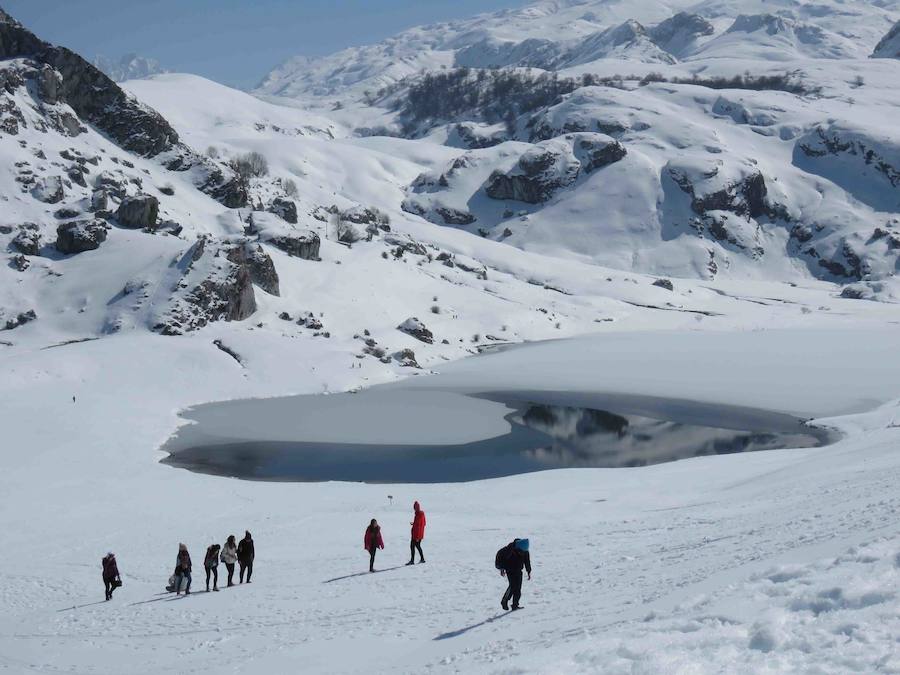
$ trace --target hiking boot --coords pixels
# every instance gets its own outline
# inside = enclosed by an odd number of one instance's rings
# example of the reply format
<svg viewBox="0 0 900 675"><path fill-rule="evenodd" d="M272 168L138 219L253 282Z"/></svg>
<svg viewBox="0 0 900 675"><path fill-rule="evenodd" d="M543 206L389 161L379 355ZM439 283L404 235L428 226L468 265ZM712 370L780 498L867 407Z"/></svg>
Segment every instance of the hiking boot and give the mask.
<svg viewBox="0 0 900 675"><path fill-rule="evenodd" d="M422 564L426 562L424 559L421 559L419 562L419 564Z"/></svg>
<svg viewBox="0 0 900 675"><path fill-rule="evenodd" d="M501 601L501 606L503 610L509 610L509 607L506 601Z"/></svg>
<svg viewBox="0 0 900 675"><path fill-rule="evenodd" d="M214 592L218 592L220 590L216 587L214 587L213 590Z"/></svg>
<svg viewBox="0 0 900 675"><path fill-rule="evenodd" d="M414 565L414 561L412 560L407 563L406 562L406 566Z"/></svg>
<svg viewBox="0 0 900 675"><path fill-rule="evenodd" d="M511 607L512 611L520 610L524 607L520 605L515 605Z"/></svg>

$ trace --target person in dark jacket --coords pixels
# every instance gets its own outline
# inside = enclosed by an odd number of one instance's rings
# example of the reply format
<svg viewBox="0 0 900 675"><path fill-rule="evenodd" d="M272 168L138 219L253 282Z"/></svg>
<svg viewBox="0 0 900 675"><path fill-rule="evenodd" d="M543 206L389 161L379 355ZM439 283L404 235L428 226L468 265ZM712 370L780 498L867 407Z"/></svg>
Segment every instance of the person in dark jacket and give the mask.
<svg viewBox="0 0 900 675"><path fill-rule="evenodd" d="M238 562L240 567L239 572L239 582L243 584L245 571L246 571L246 581L250 584L253 567L253 563L255 556L254 542L249 531L245 531L245 537L238 543L237 552Z"/></svg>
<svg viewBox="0 0 900 675"><path fill-rule="evenodd" d="M220 544L213 544L207 548L204 564L206 575L206 591L209 592L210 577L213 576L213 591L218 591L217 585Z"/></svg>
<svg viewBox="0 0 900 675"><path fill-rule="evenodd" d="M181 595L181 590L182 580L186 578L187 584L185 591L185 595L190 594L190 590L192 579L191 570L192 572L192 565L190 556L185 543L180 543L176 561L175 576L175 585L176 595Z"/></svg>
<svg viewBox="0 0 900 675"><path fill-rule="evenodd" d="M115 556L112 552L108 552L101 562L102 570L102 576L105 587L105 595L107 601L111 600L114 591L121 583L121 578L117 566Z"/></svg>
<svg viewBox="0 0 900 675"><path fill-rule="evenodd" d="M366 530L364 536L364 548L370 553L370 572L374 572L374 562L377 548L385 549L381 533L381 529L377 522L377 520L373 518Z"/></svg>
<svg viewBox="0 0 900 675"><path fill-rule="evenodd" d="M512 610L519 610L523 579L523 566L526 571L530 581L532 571L529 550L529 539L516 539L512 542L498 552L496 561L501 574L508 579L508 587L501 600L501 606L505 611L510 609L508 603L512 599Z"/></svg>
<svg viewBox="0 0 900 675"><path fill-rule="evenodd" d="M228 587L233 586L233 576L235 568L235 564L238 560L237 553L237 546L234 535L229 535L220 555L221 560L225 565L228 573L227 584Z"/></svg>
<svg viewBox="0 0 900 675"><path fill-rule="evenodd" d="M424 556L421 546L421 543L424 538L426 521L425 514L421 509L418 501L415 501L413 506L414 510L414 519L411 525L410 560L406 565L413 565L415 560L415 554L417 550L419 554L420 563L425 563Z"/></svg>

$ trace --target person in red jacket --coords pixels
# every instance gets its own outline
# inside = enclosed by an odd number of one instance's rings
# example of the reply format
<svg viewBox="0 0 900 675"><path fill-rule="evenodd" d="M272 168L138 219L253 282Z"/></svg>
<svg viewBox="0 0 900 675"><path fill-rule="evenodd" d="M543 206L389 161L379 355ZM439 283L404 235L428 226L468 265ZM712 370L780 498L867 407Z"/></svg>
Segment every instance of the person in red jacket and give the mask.
<svg viewBox="0 0 900 675"><path fill-rule="evenodd" d="M370 572L374 572L374 562L377 548L385 549L381 533L381 529L374 517L365 531L364 540L364 548L370 553Z"/></svg>
<svg viewBox="0 0 900 675"><path fill-rule="evenodd" d="M418 500L413 504L414 512L414 519L411 525L411 538L410 547L411 557L407 565L414 565L415 552L418 551L421 563L425 562L421 546L421 542L424 538L426 521L425 514L421 509Z"/></svg>

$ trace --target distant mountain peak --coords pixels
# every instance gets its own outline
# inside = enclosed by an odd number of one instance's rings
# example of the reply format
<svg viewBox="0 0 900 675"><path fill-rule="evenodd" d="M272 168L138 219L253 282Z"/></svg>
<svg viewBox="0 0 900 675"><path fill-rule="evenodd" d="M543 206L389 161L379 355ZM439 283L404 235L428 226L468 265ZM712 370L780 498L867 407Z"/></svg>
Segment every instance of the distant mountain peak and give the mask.
<svg viewBox="0 0 900 675"><path fill-rule="evenodd" d="M157 60L132 53L128 53L116 61L104 55L99 55L94 58L92 64L116 82L121 82L134 79L143 79L158 74L171 72L163 67Z"/></svg>

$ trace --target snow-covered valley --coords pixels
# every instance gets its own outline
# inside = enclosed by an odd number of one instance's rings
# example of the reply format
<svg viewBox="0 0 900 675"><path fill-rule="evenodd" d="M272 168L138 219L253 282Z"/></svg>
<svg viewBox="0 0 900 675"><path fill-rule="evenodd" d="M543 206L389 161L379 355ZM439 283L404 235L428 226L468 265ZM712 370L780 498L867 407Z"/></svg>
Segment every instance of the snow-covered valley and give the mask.
<svg viewBox="0 0 900 675"><path fill-rule="evenodd" d="M0 524L9 551L0 580L0 672L192 673L217 669L260 672L661 673L900 673L900 357L900 162L898 2L653 2L546 0L524 8L406 31L384 42L282 64L250 94L193 75L166 73L116 84L75 53L48 44L0 10L0 285ZM162 464L173 435L214 440L437 448L502 438L517 426L508 416L522 402L633 415L634 438L620 434L624 468L558 468L485 480L397 482L242 480ZM833 444L707 455L693 427L759 431L809 419ZM258 547L253 584L203 593L203 550L247 529ZM498 605L504 587L491 556L514 537L529 537L535 576L524 586L524 612L508 615ZM163 591L180 541L194 556L193 594L178 598ZM427 564L405 567L413 500L428 513ZM370 576L361 536L371 517L380 520L386 544ZM115 551L125 585L103 603L100 558ZM649 419L678 421L662 446L643 448Z"/></svg>

